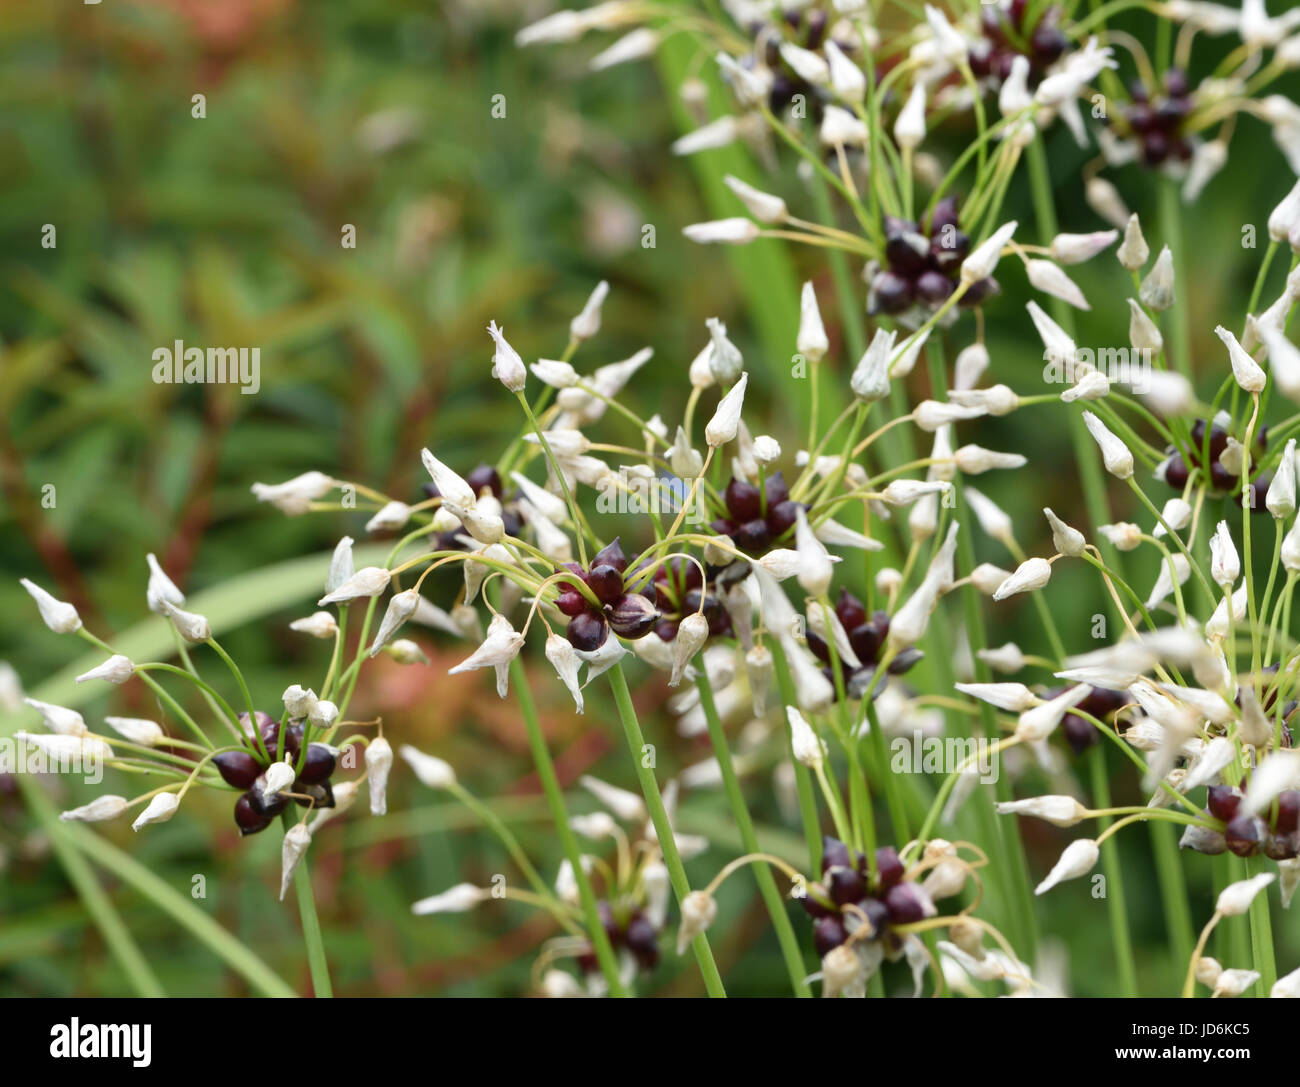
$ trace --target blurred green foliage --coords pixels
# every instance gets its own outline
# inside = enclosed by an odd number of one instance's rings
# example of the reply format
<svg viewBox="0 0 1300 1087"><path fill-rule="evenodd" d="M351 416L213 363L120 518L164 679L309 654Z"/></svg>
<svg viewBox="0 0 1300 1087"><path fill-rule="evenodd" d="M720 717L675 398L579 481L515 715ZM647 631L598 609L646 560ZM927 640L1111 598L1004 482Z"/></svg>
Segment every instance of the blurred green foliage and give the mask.
<svg viewBox="0 0 1300 1087"><path fill-rule="evenodd" d="M526 360L562 351L569 322L598 278L612 282L603 331L577 358L583 370L652 344L657 354L631 389L648 414L679 419L706 317L720 315L758 373L750 403L789 450L801 447L805 424L771 315L761 308L763 284L796 282L791 268L815 279L832 330L827 389L846 389L850 359L821 254L755 246L763 273L738 277L736 255L688 245L680 226L719 213L718 160L685 166L666 151L684 117L648 64L588 77L583 66L594 47L518 52L511 39L530 4L388 0L6 4L0 27L0 564L0 651L32 691L83 651L42 628L16 579L27 575L78 605L91 628L107 636L144 616L145 552L153 551L187 592L219 587L242 574L312 552L324 553L345 531L360 537L363 514L287 518L253 501L248 487L316 469L411 499L423 477L417 452L426 444L462 468L495 458L517 423L488 384L488 319L499 321ZM312 848L312 866L337 992L350 995L521 994L549 923L506 904L451 918L412 918L409 903L455 883L512 871L503 850L459 809L399 777L386 819L340 819ZM357 708L384 714L393 735L442 753L508 820L549 873L560 859L516 718L478 679L450 685L441 674L459 650L424 637L436 666L419 675L386 665L364 681ZM1154 243L1178 246L1202 394L1227 371L1213 325L1239 327L1261 251L1242 250L1242 226L1258 227L1293 180L1265 132L1243 125L1226 171L1208 187L1177 239L1162 237L1151 178L1131 166L1116 178ZM0 995L119 994L125 981L28 812L15 796L0 796ZM294 908L277 903L278 838L237 839L224 806L201 799L148 833L96 828L185 895L203 874L207 897L195 901L297 987L308 986ZM1081 527L1087 524L1061 412L1044 408L972 424L964 440L1032 453L1030 468L979 485L1013 514L1027 552L1043 553L1043 505ZM131 889L109 879L110 896L169 994L205 995L246 991L204 948ZM262 700L323 671L323 651L284 631L316 595L313 584L225 637ZM715 948L733 994L784 992L784 972L760 902L740 878L725 886ZM537 686L564 780L589 770L630 785L608 700L575 720L541 668ZM1040 926L1068 943L1074 992L1094 996L1114 991L1104 907L1081 893L1038 904ZM1170 959L1146 839L1134 832L1120 838L1144 992L1171 993L1183 967ZM261 347L262 390L154 384L150 353L174 342ZM1021 272L1008 268L1002 301L987 307L992 378L1025 393L1041 391L1041 346L1023 312ZM1095 309L1080 322L1080 345L1126 343L1126 285L1109 256L1073 271ZM1089 649L1091 616L1106 609L1093 573L1062 562L1053 581L1053 609L1070 651ZM1101 228L1082 200L1083 152L1058 125L1046 138L1062 230ZM714 835L718 847L690 867L705 879L737 850L721 796L692 797L687 825ZM987 619L991 644L1041 640L1034 609L1019 597ZM1070 833L1025 825L1032 873L1045 871ZM1209 858L1185 855L1197 924L1210 914ZM651 986L665 992L698 992L694 970L668 955ZM88 714L150 710L139 691L90 694ZM701 758L705 749L674 737L662 714L652 724L673 765ZM787 837L764 779L749 782L760 823ZM787 161L771 186L808 211L808 195ZM1004 217L1034 222L1024 178L1013 187ZM1114 762L1116 803L1139 800L1134 776ZM1281 969L1294 967L1300 943L1279 925ZM90 791L49 782L60 807L85 801ZM648 711L663 703L661 683L649 679L641 693ZM1150 559L1129 569L1136 587L1155 577ZM954 352L973 338L969 317L950 336ZM1278 260L1264 297L1275 297L1286 267ZM1136 516L1125 494L1116 494L1116 518ZM926 367L917 366L913 394L929 393ZM662 65L674 75L692 61L689 52ZM980 561L1008 559L980 540ZM356 227L356 249L340 245L345 225ZM641 247L644 225L655 226L656 248ZM41 247L47 223L57 230L56 248ZM792 298L767 303L790 315Z"/></svg>

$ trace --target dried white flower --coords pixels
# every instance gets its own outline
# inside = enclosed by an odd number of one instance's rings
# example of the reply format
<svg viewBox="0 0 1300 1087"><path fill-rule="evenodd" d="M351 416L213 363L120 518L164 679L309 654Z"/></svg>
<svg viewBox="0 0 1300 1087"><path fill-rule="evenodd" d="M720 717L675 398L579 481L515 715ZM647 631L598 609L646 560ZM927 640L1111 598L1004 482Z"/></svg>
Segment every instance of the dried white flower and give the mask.
<svg viewBox="0 0 1300 1087"><path fill-rule="evenodd" d="M164 611L171 620L182 637L191 643L199 643L208 641L212 635L208 620L204 616L183 610L165 600L161 602Z"/></svg>
<svg viewBox="0 0 1300 1087"><path fill-rule="evenodd" d="M288 515L294 516L309 512L312 502L322 497L337 485L332 478L317 471L310 471L278 485L254 483L250 489L259 502L269 502Z"/></svg>
<svg viewBox="0 0 1300 1087"><path fill-rule="evenodd" d="M291 630L320 639L328 639L336 636L338 629L337 621L331 613L324 611L317 611L310 616L293 621L289 625Z"/></svg>
<svg viewBox="0 0 1300 1087"><path fill-rule="evenodd" d="M129 807L128 801L122 796L106 794L98 797L87 804L62 812L59 817L61 821L99 822L115 818L124 813Z"/></svg>
<svg viewBox="0 0 1300 1087"><path fill-rule="evenodd" d="M133 831L138 831L142 826L157 822L165 822L173 816L179 805L179 797L173 792L162 792L153 797L145 809L132 824Z"/></svg>
<svg viewBox="0 0 1300 1087"><path fill-rule="evenodd" d="M158 614L163 614L162 600L179 606L185 602L185 596L162 569L154 554L148 553L146 559L150 572L146 595L149 610Z"/></svg>
<svg viewBox="0 0 1300 1087"><path fill-rule="evenodd" d="M1018 814L1032 816L1061 827L1070 827L1088 817L1088 809L1084 808L1074 797L1061 795L1045 795L1016 801L1000 802L996 805L999 814Z"/></svg>
<svg viewBox="0 0 1300 1087"><path fill-rule="evenodd" d="M387 812L386 789L393 761L393 751L388 741L381 735L371 740L366 746L364 760L372 814L383 815Z"/></svg>
<svg viewBox="0 0 1300 1087"><path fill-rule="evenodd" d="M1094 840L1088 839L1076 839L1066 848L1049 874L1035 889L1035 895L1041 895L1061 882L1083 876L1094 867L1099 857L1099 848Z"/></svg>
<svg viewBox="0 0 1300 1087"><path fill-rule="evenodd" d="M79 684L88 680L101 679L111 684L121 685L134 674L134 666L130 659L120 654L115 654L102 664L76 677L76 682Z"/></svg>
<svg viewBox="0 0 1300 1087"><path fill-rule="evenodd" d="M399 749L399 753L408 764L422 784L432 789L444 789L456 782L456 775L451 765L442 759L427 754L410 745L402 745Z"/></svg>
<svg viewBox="0 0 1300 1087"><path fill-rule="evenodd" d="M761 235L761 228L750 219L738 217L692 224L683 228L682 234L691 241L701 244L719 244L742 245L749 244Z"/></svg>
<svg viewBox="0 0 1300 1087"><path fill-rule="evenodd" d="M78 612L72 604L59 601L43 589L24 577L20 583L35 601L42 619L49 629L57 633L71 633L77 631L82 625Z"/></svg>
<svg viewBox="0 0 1300 1087"><path fill-rule="evenodd" d="M1132 453L1122 441L1095 415L1088 411L1083 411L1083 418L1086 426L1102 453L1105 466L1110 473L1121 479L1128 479L1134 474L1134 461Z"/></svg>
<svg viewBox="0 0 1300 1087"><path fill-rule="evenodd" d="M465 912L491 898L491 891L467 883L463 883L454 886L443 893L426 898L413 903L411 909L413 914L422 915Z"/></svg>
<svg viewBox="0 0 1300 1087"><path fill-rule="evenodd" d="M105 723L130 742L147 747L153 747L166 738L161 726L152 720L135 718L115 717L105 717Z"/></svg>

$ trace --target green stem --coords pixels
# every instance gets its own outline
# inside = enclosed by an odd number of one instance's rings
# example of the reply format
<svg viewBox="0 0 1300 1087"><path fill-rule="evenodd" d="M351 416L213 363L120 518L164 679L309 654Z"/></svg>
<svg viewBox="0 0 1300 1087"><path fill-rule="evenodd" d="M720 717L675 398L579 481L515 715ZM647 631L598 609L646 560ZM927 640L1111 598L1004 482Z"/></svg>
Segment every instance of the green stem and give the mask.
<svg viewBox="0 0 1300 1087"><path fill-rule="evenodd" d="M1106 897L1119 976L1121 995L1132 998L1138 996L1136 967L1134 962L1132 938L1128 921L1116 839L1111 835L1101 845L1102 864L1105 871L1107 887ZM1094 806L1103 809L1112 807L1105 758L1105 747L1095 746L1089 756ZM1112 820L1107 816L1097 821L1099 833L1111 824Z"/></svg>
<svg viewBox="0 0 1300 1087"><path fill-rule="evenodd" d="M679 905L691 891L675 841L671 825L650 760L646 758L646 746L621 663L613 666L608 673L632 759L661 850ZM706 934L700 933L691 941L707 991L711 997L722 997L726 995Z"/></svg>
<svg viewBox="0 0 1300 1087"><path fill-rule="evenodd" d="M597 903L590 881L581 862L581 855L569 819L563 796L522 664L517 656L510 664L511 678L527 732L535 764L564 853L569 862L578 890L589 937L611 995L622 998L628 995L619 978L618 965L606 931L599 915Z"/></svg>
<svg viewBox="0 0 1300 1087"><path fill-rule="evenodd" d="M745 851L754 854L761 852L752 820L745 803L709 681L704 671L697 672L696 682L712 745L721 770L725 790ZM760 864L751 866L774 926L795 994L799 997L809 997L811 993L805 980L806 972L798 941L771 869L766 865Z"/></svg>
<svg viewBox="0 0 1300 1087"><path fill-rule="evenodd" d="M294 877L296 894L305 945L314 993L317 998L332 998L333 992L323 940L323 936L314 898L307 859L304 855L299 861ZM287 811L282 818L286 832L294 824L293 819Z"/></svg>

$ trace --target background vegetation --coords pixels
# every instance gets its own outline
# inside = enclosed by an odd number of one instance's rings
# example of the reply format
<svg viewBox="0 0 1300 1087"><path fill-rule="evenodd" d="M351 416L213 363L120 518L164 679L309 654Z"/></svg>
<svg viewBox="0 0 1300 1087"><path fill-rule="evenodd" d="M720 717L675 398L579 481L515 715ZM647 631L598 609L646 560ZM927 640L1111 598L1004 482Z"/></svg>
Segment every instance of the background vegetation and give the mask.
<svg viewBox="0 0 1300 1087"><path fill-rule="evenodd" d="M16 580L27 575L75 603L93 630L157 638L143 606L147 551L230 628L223 636L265 702L323 669L320 645L287 633L287 621L311 610L328 550L342 533L362 536L363 514L287 518L254 502L248 487L314 469L415 496L422 444L463 468L495 457L516 425L488 380L488 319L499 321L524 357L555 356L594 281L611 281L602 335L578 357L584 368L654 346L632 396L671 421L686 401L686 366L704 342L704 318L721 316L753 369L751 402L789 451L800 447L807 392L789 377L799 279L812 275L824 300L834 297L822 257L766 241L738 254L690 246L681 226L734 209L718 195L725 168L761 176L743 151L675 161L666 148L688 118L659 76L679 74L674 59L587 76L584 63L598 46L518 52L512 34L544 5L493 0L342 0L316 5L280 0L19 4L0 5L0 525L0 650L35 697L75 697L66 681L81 646L46 632ZM169 995L242 994L252 985L195 935L194 910L216 920L297 989L308 989L294 909L276 902L278 836L239 840L225 804L202 798L138 837L123 823L93 829L176 892L176 914L161 911L129 869L40 817L9 780L0 780L0 995L115 994L132 991L94 916L113 911ZM398 773L385 820L358 813L319 835L311 858L337 992L344 995L521 994L550 921L510 905L450 917L412 918L408 904L454 883L513 871L501 847L463 814ZM446 677L462 647L421 633L431 668L379 664L364 677L355 710L382 713L390 735L446 757L511 823L546 872L560 861L515 711L480 677ZM1241 227L1263 221L1293 180L1265 131L1243 128L1229 164L1173 238L1160 231L1155 180L1131 166L1115 178L1156 243L1173 244L1191 300L1193 363L1212 389L1226 370L1214 323L1239 327L1262 250L1242 250ZM1013 513L1028 552L1046 546L1041 507L1086 524L1063 415L1049 407L970 426L969 441L1033 453L1031 467L980 486ZM783 969L760 899L738 878L724 888L714 946L733 994L785 992ZM578 719L543 665L535 686L565 781L587 772L631 784L609 706L598 701ZM1106 908L1080 888L1038 904L1041 930L1069 941L1070 984L1080 996L1115 992ZM1173 961L1144 836L1121 836L1143 993L1172 993L1186 964ZM262 390L153 384L150 353L178 338L189 344L261 346ZM992 377L1026 393L1041 390L1042 348L1022 310L1023 276L1008 268L1004 301L988 306ZM1077 276L1093 305L1079 344L1124 344L1128 319L1121 271L1105 256ZM1086 568L1061 566L1052 600L1071 651L1086 650L1101 588ZM1059 126L1047 138L1062 229L1100 229L1082 199L1082 152ZM707 750L671 731L662 679L637 670L638 697L667 767L697 761ZM720 795L692 794L683 822L717 843L689 869L706 878L737 850ZM1031 605L1012 601L1000 608L988 637L1032 647L1041 635ZM86 715L151 713L146 693L131 684L119 691L76 691ZM844 396L851 364L843 314L825 305L832 336L827 395ZM1070 833L1025 824L1032 874L1045 873ZM1197 927L1211 911L1210 858L1185 854ZM776 847L790 834L763 778L752 781L751 800ZM659 992L697 993L695 970L668 955L654 979ZM82 786L42 782L55 810L89 798ZM1026 186L1016 183L1005 216L1035 223ZM1280 970L1296 966L1300 941L1278 924ZM1115 761L1115 803L1136 802L1137 782ZM798 201L812 199L790 169L771 185ZM0 717L0 736L30 723L25 710ZM954 331L955 348L974 338L969 316ZM340 247L343 225L356 226L357 248ZM44 224L57 227L57 248L41 248ZM506 118L490 117L492 96L504 95ZM1274 297L1285 269L1280 260L1264 296ZM656 248L641 247L643 225L655 226ZM193 95L206 95L206 117L192 117ZM193 876L205 876L206 898L191 897Z"/></svg>

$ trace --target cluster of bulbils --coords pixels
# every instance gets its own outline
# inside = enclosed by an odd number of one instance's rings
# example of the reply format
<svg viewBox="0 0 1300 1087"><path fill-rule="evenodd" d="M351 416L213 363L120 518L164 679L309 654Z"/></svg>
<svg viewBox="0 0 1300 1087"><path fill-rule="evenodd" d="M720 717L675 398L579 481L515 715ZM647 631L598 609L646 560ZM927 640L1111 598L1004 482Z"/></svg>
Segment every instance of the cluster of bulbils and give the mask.
<svg viewBox="0 0 1300 1087"><path fill-rule="evenodd" d="M859 663L855 665L838 654L838 662L844 695L849 700L860 700L871 685L890 629L889 612L877 610L868 615L863 601L842 588L835 607L836 618L847 634L850 646ZM809 648L824 665L823 672L835 688L838 696L841 687L837 683L834 669L836 660L825 640L810 629L806 635ZM902 676L924 657L924 652L914 647L906 647L896 654L886 668L889 675ZM884 685L876 686L873 697L880 695Z"/></svg>
<svg viewBox="0 0 1300 1087"><path fill-rule="evenodd" d="M1111 716L1124 706L1134 701L1126 692L1100 687L1092 687L1088 694L1070 711L1062 719L1060 728L1074 754L1081 755L1091 747L1100 742L1100 733L1093 723L1080 714L1088 714L1100 720ZM1042 696L1046 702L1065 693L1067 687L1059 687L1050 690Z"/></svg>
<svg viewBox="0 0 1300 1087"><path fill-rule="evenodd" d="M1214 855L1228 851L1239 857L1250 857L1260 853L1274 861L1290 860L1300 855L1300 791L1291 790L1280 793L1272 804L1258 815L1246 815L1239 810L1244 796L1242 789L1227 785L1212 785L1207 788L1207 813L1226 824L1222 833L1196 827L1197 833L1184 836L1183 845L1198 852Z"/></svg>
<svg viewBox="0 0 1300 1087"><path fill-rule="evenodd" d="M918 305L931 311L944 304L957 287L962 263L970 252L971 238L960 230L956 199L948 197L938 201L929 217L919 222L886 216L884 220L884 263L869 266L868 313L899 315ZM997 281L990 276L972 283L959 301L959 306L976 306L999 291Z"/></svg>
<svg viewBox="0 0 1300 1087"><path fill-rule="evenodd" d="M1193 145L1183 133L1184 122L1192 107L1188 77L1182 69L1170 69L1165 74L1162 92L1136 81L1130 86L1131 102L1122 109L1123 126L1138 144L1140 160L1152 169L1172 160L1186 162L1192 157Z"/></svg>
<svg viewBox="0 0 1300 1087"><path fill-rule="evenodd" d="M1028 85L1035 89L1052 65L1061 58L1070 47L1068 40L1058 26L1063 12L1059 6L1047 7L1032 26L1026 24L1028 0L1013 0L1007 9L1003 9L994 4L984 4L981 9L981 38L971 46L969 57L971 71L977 78L991 77L1000 82L1010 78L1016 56L1024 56L1029 64Z"/></svg>
<svg viewBox="0 0 1300 1087"><path fill-rule="evenodd" d="M574 584L562 585L555 605L569 620L566 630L567 639L576 650L593 653L604 644L610 630L622 637L634 640L650 634L662 617L652 600L640 592L628 592L626 586L628 561L621 547L620 540L616 539L593 556L585 570L579 563L566 563L564 569L581 581L595 598L596 604Z"/></svg>
<svg viewBox="0 0 1300 1087"><path fill-rule="evenodd" d="M733 476L726 487L723 497L724 513L710 524L713 531L730 538L738 550L756 558L760 557L794 530L800 509L805 507L792 500L782 472L778 471L765 478L761 487L742 478Z"/></svg>
<svg viewBox="0 0 1300 1087"><path fill-rule="evenodd" d="M1208 486L1215 493L1241 493L1241 464L1240 447L1233 442L1234 449L1230 449L1230 434L1218 419L1208 425ZM1157 469L1157 476L1180 493L1185 487L1194 468L1200 471L1203 481L1207 475L1204 469L1204 457L1207 450L1207 420L1197 419L1192 428L1190 449L1183 451L1171 446L1166 448L1166 459ZM1272 476L1263 473L1251 481L1252 496L1250 505L1253 513L1267 509L1264 501ZM1267 427L1261 426L1253 441L1252 464L1256 463L1267 447ZM1228 454L1228 465L1223 464L1224 453Z"/></svg>
<svg viewBox="0 0 1300 1087"><path fill-rule="evenodd" d="M646 913L634 904L601 899L598 903L598 915L614 950L626 949L635 959L639 968L648 971L655 969L659 962L661 954L659 944L660 930ZM590 946L577 957L578 966L585 974L592 975L599 973L600 967L594 950Z"/></svg>
<svg viewBox="0 0 1300 1087"><path fill-rule="evenodd" d="M890 930L890 926L916 922L937 912L929 895L918 883L905 879L905 867L896 850L888 846L877 848L875 855L875 876L871 877L866 856L860 852L854 857L845 843L831 836L823 836L822 880L809 883L800 903L813 920L813 940L817 954L822 958L854 937L854 941L882 941L886 952L892 954L901 949L902 939ZM866 936L859 935L864 925L867 929Z"/></svg>
<svg viewBox="0 0 1300 1087"><path fill-rule="evenodd" d="M800 75L781 55L780 46L784 40L810 51L817 51L825 44L829 22L826 11L815 9L806 11L793 10L783 14L788 36L780 39L771 23L755 19L744 28L753 40L761 41L763 62L773 76L767 104L773 113L778 113L792 103L797 96L802 96L810 107L810 115L814 121L819 121L823 90ZM849 34L837 39L835 44L849 56L860 47ZM756 54L750 53L742 62L751 68L757 63Z"/></svg>
<svg viewBox="0 0 1300 1087"><path fill-rule="evenodd" d="M335 751L323 743L309 742L303 750L304 727L300 724L286 724L284 732L285 761L291 761L298 774L288 790L268 790L266 773L278 759L280 722L259 710L253 723L246 712L239 715L246 750L221 752L211 760L225 782L235 788L245 790L235 803L234 820L243 837L266 829L287 806L291 797L302 807L333 808L335 803L330 779L337 765ZM255 726L266 749L265 756L251 733Z"/></svg>

